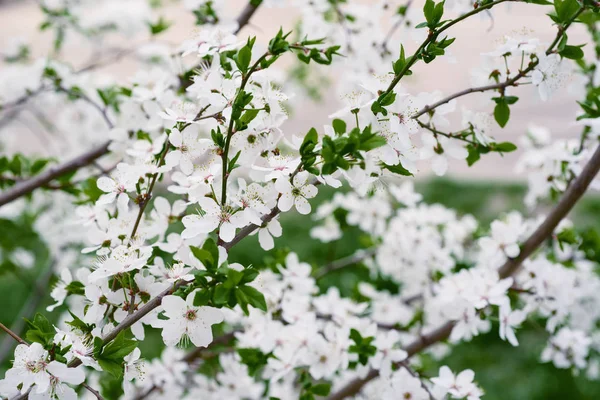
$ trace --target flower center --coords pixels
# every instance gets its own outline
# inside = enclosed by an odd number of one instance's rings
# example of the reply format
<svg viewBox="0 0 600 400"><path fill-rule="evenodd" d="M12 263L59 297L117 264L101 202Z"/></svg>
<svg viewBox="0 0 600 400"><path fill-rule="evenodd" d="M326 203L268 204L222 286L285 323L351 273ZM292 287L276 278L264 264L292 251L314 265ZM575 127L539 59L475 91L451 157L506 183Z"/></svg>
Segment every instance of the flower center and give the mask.
<svg viewBox="0 0 600 400"><path fill-rule="evenodd" d="M186 311L185 318L191 321L194 321L197 317L196 310L190 309Z"/></svg>

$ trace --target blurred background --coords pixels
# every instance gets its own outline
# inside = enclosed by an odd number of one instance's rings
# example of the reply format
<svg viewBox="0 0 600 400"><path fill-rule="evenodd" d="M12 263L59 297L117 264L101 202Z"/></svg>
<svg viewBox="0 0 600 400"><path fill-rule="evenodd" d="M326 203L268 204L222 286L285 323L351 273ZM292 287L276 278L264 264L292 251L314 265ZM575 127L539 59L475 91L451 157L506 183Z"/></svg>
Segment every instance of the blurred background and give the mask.
<svg viewBox="0 0 600 400"><path fill-rule="evenodd" d="M443 362L455 370L474 368L477 380L486 391L485 399L576 400L600 399L600 384L539 362L539 355L546 342L546 332L537 326L527 325L519 333L520 347L514 348L498 339L497 326L488 334L475 338L473 342L459 346ZM449 94L471 85L470 68L480 64L480 53L491 50L506 34L527 29L543 41L550 42L556 32L550 21L539 9L523 4L504 4L494 9L493 16L485 14L453 29L450 33L457 38L451 50L456 62L447 62L445 58L431 64L420 64L404 86L412 93L437 90ZM512 208L524 212L525 177L515 175L514 166L520 153L516 151L502 157L496 154L486 155L471 169L462 161L451 160L448 176L434 179L426 169L415 179L426 203L440 203L463 214L472 214L485 224ZM0 277L0 321L19 330L24 329L19 315L33 315L36 310L43 310L50 302L46 295L51 284L45 283L40 287L37 277L48 272L48 250L28 224L18 224L0 217L0 248L14 248L16 244L36 255L35 265L29 270L14 268ZM500 141L517 142L530 123L550 127L554 138L576 137L580 130L573 124L577 111L576 96L566 86L548 102L541 102L532 86L518 88L519 102L512 110L511 120L503 130L496 126L493 135ZM311 220L289 212L281 218L285 234L276 241L276 249L266 255L267 263L290 249L315 267L351 254L358 248L367 246L358 232L351 232L335 243L323 244L310 238ZM50 53L53 38L37 29L44 18L35 1L23 0L0 0L0 46L14 37L23 37L32 47L32 59ZM329 121L328 115L340 108L340 95L334 88L334 77L330 76L318 102L307 98L295 107L284 129L293 134L302 134L313 126L320 128ZM257 35L263 42L282 26L291 29L299 16L291 9L261 7L240 35ZM177 2L163 1L163 14L167 21L177 21L159 40L177 45L192 36L195 29L193 16ZM365 266L356 265L327 275L318 282L322 290L334 284L347 296L356 295L356 283L369 277ZM0 134L16 137L26 151L44 152L32 142L30 116L24 113L1 130ZM589 195L577 208L572 217L581 228L600 227L600 198ZM86 65L97 56L84 42L73 39L66 42L61 57L76 67ZM265 255L258 245L256 237L250 237L234 248L232 258L244 264L265 264ZM125 81L135 70L135 61L125 58L103 68L105 72ZM475 94L461 99L457 109L463 106L479 111L492 111L493 105L489 95ZM149 358L157 356L153 344L158 338L157 332L151 332L143 345L143 355ZM11 353L16 343L0 333L0 354ZM581 43L587 41L584 31L576 27L569 34L570 41ZM134 36L127 43L115 42L115 48L131 48L148 38ZM426 359L424 366L425 374L435 375L440 364ZM228 12L232 17L237 15L247 2L238 0ZM312 207L332 196L332 190L322 190ZM409 50L417 47L411 39L401 40ZM6 360L0 368L2 374L9 365ZM419 0L412 5L420 8L423 1ZM58 319L59 309L50 315Z"/></svg>

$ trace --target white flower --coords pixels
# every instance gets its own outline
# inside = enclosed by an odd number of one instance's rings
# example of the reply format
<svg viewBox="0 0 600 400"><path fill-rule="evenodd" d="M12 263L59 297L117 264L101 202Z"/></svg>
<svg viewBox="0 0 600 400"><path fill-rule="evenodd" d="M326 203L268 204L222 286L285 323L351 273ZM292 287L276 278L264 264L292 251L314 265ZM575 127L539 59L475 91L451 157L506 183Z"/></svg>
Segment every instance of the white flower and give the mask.
<svg viewBox="0 0 600 400"><path fill-rule="evenodd" d="M465 148L457 144L457 140L448 138L441 136L434 137L433 134L424 134L421 138L423 146L420 150L420 155L421 159L431 159L431 167L435 174L442 177L446 172L448 167L448 163L446 155L448 155L456 159L463 160L467 158L468 152Z"/></svg>
<svg viewBox="0 0 600 400"><path fill-rule="evenodd" d="M541 99L545 101L549 99L553 92L562 86L567 79L569 75L565 68L565 66L562 62L560 55L554 53L549 55L540 55L538 64L532 73L531 79L533 84L538 87L538 91Z"/></svg>
<svg viewBox="0 0 600 400"><path fill-rule="evenodd" d="M98 199L97 204L110 204L119 196L119 202L127 203L128 199L127 196L127 192L135 189L135 182L137 177L133 177L131 173L125 172L124 164L120 163L118 167L117 171L112 178L105 176L98 178L96 184L99 189L107 194L104 194Z"/></svg>
<svg viewBox="0 0 600 400"><path fill-rule="evenodd" d="M189 239L202 234L210 233L219 227L219 237L226 242L230 242L235 236L236 229L244 227L248 222L244 213L240 212L236 212L229 206L222 207L212 198L202 197L196 202L201 206L200 214L187 215L182 219L185 229L180 236L184 239Z"/></svg>
<svg viewBox="0 0 600 400"><path fill-rule="evenodd" d="M328 379L336 372L342 360L340 348L334 343L327 341L320 335L318 335L310 341L308 348L308 353L306 359L308 365L310 365L309 372L314 379Z"/></svg>
<svg viewBox="0 0 600 400"><path fill-rule="evenodd" d="M469 369L460 372L456 377L447 366L442 366L439 371L439 376L431 379L432 382L438 387L444 390L444 392L449 394L457 399L462 399L466 397L470 400L478 400L483 393L473 381L474 377L474 372Z"/></svg>
<svg viewBox="0 0 600 400"><path fill-rule="evenodd" d="M513 212L507 216L505 221L496 220L491 223L491 236L479 239L478 243L482 250L481 259L492 265L496 265L503 262L506 257L513 258L517 257L520 253L519 240L525 229L523 219L519 213Z"/></svg>
<svg viewBox="0 0 600 400"><path fill-rule="evenodd" d="M204 306L195 307L193 304L196 291L189 293L185 301L181 297L170 295L163 298L161 304L165 314L170 319L166 320L158 320L153 323L154 327L163 327L162 336L164 341L167 346L175 346L183 339L188 338L196 347L206 347L212 342L213 338L211 326L219 323L223 321L223 315L221 311L216 308Z"/></svg>
<svg viewBox="0 0 600 400"><path fill-rule="evenodd" d="M194 171L193 159L199 155L200 145L197 131L189 128L181 132L174 128L169 135L169 142L177 149L168 153L165 158L165 164L172 167L173 166L178 165L184 174L189 175Z"/></svg>
<svg viewBox="0 0 600 400"><path fill-rule="evenodd" d="M59 399L63 399L67 400L76 399L75 391L71 388L63 384L63 382L75 385L81 384L85 380L85 375L82 368L69 368L64 364L57 361L48 361L48 352L43 348L41 344L35 342L30 345L22 344L18 345L15 351L15 358L12 369L7 370L3 384L15 387L22 385L20 392L27 393L30 387L35 385L28 397L38 400L51 398L55 396Z"/></svg>
<svg viewBox="0 0 600 400"><path fill-rule="evenodd" d="M52 298L57 302L51 305L45 309L50 312L54 310L58 306L62 305L68 293L67 291L67 287L72 281L72 276L68 268L63 268L60 274L60 278L52 290L50 294Z"/></svg>
<svg viewBox="0 0 600 400"><path fill-rule="evenodd" d="M258 231L258 240L260 245L262 249L266 251L270 250L274 248L274 241L273 237L280 237L282 234L282 228L280 222L274 218L265 226L261 226L258 230L253 232L254 235Z"/></svg>
<svg viewBox="0 0 600 400"><path fill-rule="evenodd" d="M382 398L384 400L398 400L402 399L419 400L430 400L430 394L424 389L420 379L414 376L405 368L402 368L394 372L390 379L391 387L384 392Z"/></svg>
<svg viewBox="0 0 600 400"><path fill-rule="evenodd" d="M386 377L392 374L392 364L398 362L405 360L408 356L407 352L397 347L400 339L400 334L394 330L390 330L384 333L378 333L373 343L376 348L377 346L377 353L369 359L369 362L372 367L380 371L381 376Z"/></svg>
<svg viewBox="0 0 600 400"><path fill-rule="evenodd" d="M569 368L573 365L580 369L585 368L587 364L586 360L592 342L591 338L586 335L586 333L580 330L573 330L567 327L560 329L556 335L550 338L547 346L543 351L541 357L542 362L547 362L552 361L556 368Z"/></svg>
<svg viewBox="0 0 600 400"><path fill-rule="evenodd" d="M408 181L400 185L390 185L389 190L390 194L394 197L395 200L403 204L408 207L413 207L422 200L422 195L414 191L414 185L413 181Z"/></svg>
<svg viewBox="0 0 600 400"><path fill-rule="evenodd" d="M500 331L499 335L503 340L507 340L514 346L518 346L518 341L514 332L513 328L517 327L524 321L526 317L526 313L520 310L511 311L510 306L506 305L500 307Z"/></svg>
<svg viewBox="0 0 600 400"><path fill-rule="evenodd" d="M124 369L124 376L127 381L131 381L134 379L143 379L145 373L148 366L145 360L140 359L141 352L139 348L136 347L131 353L124 357L125 364Z"/></svg>
<svg viewBox="0 0 600 400"><path fill-rule="evenodd" d="M286 178L279 178L275 183L275 188L282 194L278 201L278 206L281 211L289 211L294 205L300 214L309 214L311 210L311 206L307 199L314 198L317 194L317 188L312 184L308 183L309 173L306 171L302 171L294 176L292 184Z"/></svg>

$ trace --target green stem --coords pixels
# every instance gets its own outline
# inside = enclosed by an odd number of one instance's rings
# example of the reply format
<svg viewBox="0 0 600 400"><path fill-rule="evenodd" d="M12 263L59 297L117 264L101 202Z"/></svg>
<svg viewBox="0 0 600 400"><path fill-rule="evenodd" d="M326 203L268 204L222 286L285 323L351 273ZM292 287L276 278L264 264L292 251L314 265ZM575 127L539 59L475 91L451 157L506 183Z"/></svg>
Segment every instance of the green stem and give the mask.
<svg viewBox="0 0 600 400"><path fill-rule="evenodd" d="M229 123L226 140L222 155L222 185L221 204L222 208L226 204L227 196L226 192L228 175L228 156L231 140L233 133L234 119L232 118ZM242 81L235 98L234 97L233 105L235 105L236 101L243 91L251 75L256 72L260 64L269 54L268 51L258 59L248 71L248 73L243 76Z"/></svg>

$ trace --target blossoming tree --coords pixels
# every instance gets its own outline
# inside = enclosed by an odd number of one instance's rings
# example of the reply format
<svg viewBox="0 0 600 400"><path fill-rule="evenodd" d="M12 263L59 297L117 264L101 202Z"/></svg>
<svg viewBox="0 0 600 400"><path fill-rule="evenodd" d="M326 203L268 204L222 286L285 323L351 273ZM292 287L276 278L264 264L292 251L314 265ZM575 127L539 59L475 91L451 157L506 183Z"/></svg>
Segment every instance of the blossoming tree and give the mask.
<svg viewBox="0 0 600 400"><path fill-rule="evenodd" d="M4 63L0 73L0 125L31 109L54 131L44 158L13 152L17 139L3 129L0 165L0 213L16 228L29 223L48 247L52 261L35 285L49 290L61 319L52 322L42 313L25 315L26 327L0 327L16 345L12 366L0 382L0 397L14 399L126 398L247 399L479 399L483 394L472 370L453 371L445 365L434 378L419 373L422 356L440 357L457 344L499 325L498 335L510 346L519 346L518 328L529 319L543 322L549 338L540 360L597 377L600 366L600 278L597 274L600 244L583 235L565 217L589 187L600 188L600 122L599 3L593 0L483 0L361 3L350 0L250 0L234 21L225 17L226 1L183 0L199 27L194 36L173 47L155 38L172 25L162 17L159 1L103 1L39 0L45 19L40 28L55 38L51 55L32 61L27 43L17 42L2 52ZM575 123L568 138L553 141L544 128L524 129L519 167L530 175L526 205L554 204L536 216L510 212L486 226L442 206L425 204L411 182L423 160L440 176L447 171L451 157L477 168L479 158L516 151L516 144L490 136L490 121L504 128L523 91L536 91L542 101L559 94L566 79L575 75L581 113L562 117ZM408 93L400 84L410 74L427 74L427 64L446 58L454 42L452 27L519 1L549 16L556 34L549 44L527 35L512 35L484 55L477 86L457 88L454 93ZM353 255L326 265L310 266L292 252L262 265L243 265L228 253L233 247L255 233L264 252L273 249L286 231L277 218L294 210L316 221L310 235L324 243L341 239L349 227L362 231L370 243ZM288 88L314 90L307 76L323 74L333 67L346 107L331 111L331 122L299 135L281 129L294 102ZM257 11L281 6L298 8L301 18L292 31L282 30L265 42L242 32ZM359 263L366 265L372 278L358 283L357 297L342 296L335 285L324 290L316 282L334 270ZM89 65L76 69L60 58L64 40L76 36L100 54ZM2 232L2 268L22 269L33 262L10 232ZM493 108L477 112L462 110L462 127L450 131L450 120L462 98L478 91L488 95ZM98 72L102 66L135 55L139 70L125 81ZM107 35L128 35L145 30L153 39L130 48L108 51ZM160 332L162 356L145 360L139 348L150 332ZM588 43L573 43L567 33L574 24L588 29ZM332 187L336 194L318 207L311 205L320 188ZM288 58L288 67L279 67L281 58Z"/></svg>

